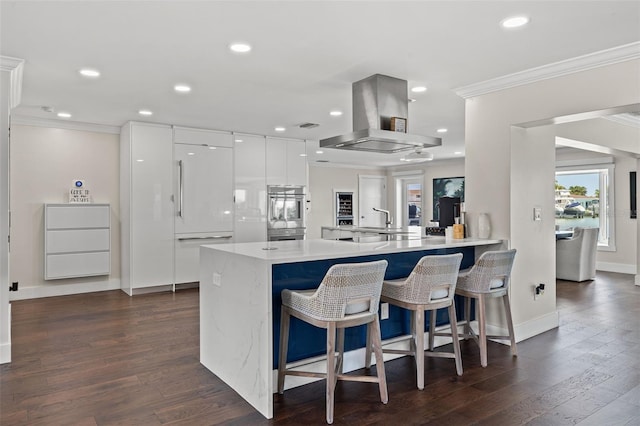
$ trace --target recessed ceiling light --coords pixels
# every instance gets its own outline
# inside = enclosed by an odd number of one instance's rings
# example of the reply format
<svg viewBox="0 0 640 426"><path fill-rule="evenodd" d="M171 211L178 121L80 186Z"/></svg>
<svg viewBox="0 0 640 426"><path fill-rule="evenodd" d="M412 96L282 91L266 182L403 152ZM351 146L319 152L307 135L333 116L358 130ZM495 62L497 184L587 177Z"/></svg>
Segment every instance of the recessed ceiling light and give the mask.
<svg viewBox="0 0 640 426"><path fill-rule="evenodd" d="M58 117L63 118L70 118L72 115L70 113L64 112L59 112L57 115Z"/></svg>
<svg viewBox="0 0 640 426"><path fill-rule="evenodd" d="M144 162L144 159L137 159L136 162Z"/></svg>
<svg viewBox="0 0 640 426"><path fill-rule="evenodd" d="M236 144L237 143L239 143L243 142L243 139L235 139Z"/></svg>
<svg viewBox="0 0 640 426"><path fill-rule="evenodd" d="M524 16L513 16L515 17L511 17L504 19L501 23L502 27L505 28L515 28L520 27L527 24L530 20L528 17Z"/></svg>
<svg viewBox="0 0 640 426"><path fill-rule="evenodd" d="M412 92L417 93L421 93L427 91L427 88L424 86L416 86L411 89Z"/></svg>
<svg viewBox="0 0 640 426"><path fill-rule="evenodd" d="M196 154L192 152L188 152L187 155L192 156Z"/></svg>
<svg viewBox="0 0 640 426"><path fill-rule="evenodd" d="M100 76L100 72L97 70L89 68L84 68L79 70L79 72L82 76L90 78L96 78Z"/></svg>
<svg viewBox="0 0 640 426"><path fill-rule="evenodd" d="M187 93L191 91L191 87L187 85L183 84L178 84L174 86L174 90L177 92L182 93Z"/></svg>
<svg viewBox="0 0 640 426"><path fill-rule="evenodd" d="M437 133L444 133L448 132L448 129L446 128L439 128L438 130L437 128Z"/></svg>
<svg viewBox="0 0 640 426"><path fill-rule="evenodd" d="M341 116L343 114L342 111L336 110L334 110L330 112L330 115L333 116Z"/></svg>
<svg viewBox="0 0 640 426"><path fill-rule="evenodd" d="M460 155L463 153L460 151L455 151L454 154L456 155Z"/></svg>
<svg viewBox="0 0 640 426"><path fill-rule="evenodd" d="M141 109L143 110L139 110L138 113L139 115L148 116L154 115L153 114L153 112L149 110Z"/></svg>
<svg viewBox="0 0 640 426"><path fill-rule="evenodd" d="M217 147L213 146L209 146L208 149L213 150L217 149Z"/></svg>
<svg viewBox="0 0 640 426"><path fill-rule="evenodd" d="M317 154L321 154L325 153L321 150L318 150L314 152Z"/></svg>
<svg viewBox="0 0 640 426"><path fill-rule="evenodd" d="M250 52L252 48L249 44L245 43L237 42L239 43L234 43L229 46L230 50L236 53L246 53Z"/></svg>
<svg viewBox="0 0 640 426"><path fill-rule="evenodd" d="M298 155L301 157L305 157L308 155L305 153L303 153Z"/></svg>
<svg viewBox="0 0 640 426"><path fill-rule="evenodd" d="M277 126L279 127L275 127L274 130L278 132L282 132L286 131L286 128L285 127Z"/></svg>

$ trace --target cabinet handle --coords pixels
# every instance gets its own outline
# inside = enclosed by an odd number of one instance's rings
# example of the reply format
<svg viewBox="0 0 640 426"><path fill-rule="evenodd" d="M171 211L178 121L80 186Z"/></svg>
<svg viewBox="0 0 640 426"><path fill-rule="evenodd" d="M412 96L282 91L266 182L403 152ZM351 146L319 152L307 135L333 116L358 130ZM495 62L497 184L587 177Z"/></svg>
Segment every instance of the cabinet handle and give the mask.
<svg viewBox="0 0 640 426"><path fill-rule="evenodd" d="M178 164L179 168L179 200L178 215L181 219L183 216L183 161L179 160Z"/></svg>
<svg viewBox="0 0 640 426"><path fill-rule="evenodd" d="M230 235L217 235L215 236L211 236L191 237L179 237L178 240L181 241L191 240L208 239L230 239L233 237Z"/></svg>

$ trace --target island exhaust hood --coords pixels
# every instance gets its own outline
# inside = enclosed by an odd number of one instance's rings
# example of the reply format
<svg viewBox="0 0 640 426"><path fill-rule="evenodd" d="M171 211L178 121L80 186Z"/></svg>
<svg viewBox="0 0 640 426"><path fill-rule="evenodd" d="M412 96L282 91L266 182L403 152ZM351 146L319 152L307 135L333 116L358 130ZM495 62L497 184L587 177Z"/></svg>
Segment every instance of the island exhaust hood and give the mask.
<svg viewBox="0 0 640 426"><path fill-rule="evenodd" d="M437 146L441 145L441 138L413 135L403 132L390 130L392 119L408 119L408 110L407 81L379 74L375 74L352 84L353 132L347 134L319 140L319 147L382 153L393 153L420 148Z"/></svg>

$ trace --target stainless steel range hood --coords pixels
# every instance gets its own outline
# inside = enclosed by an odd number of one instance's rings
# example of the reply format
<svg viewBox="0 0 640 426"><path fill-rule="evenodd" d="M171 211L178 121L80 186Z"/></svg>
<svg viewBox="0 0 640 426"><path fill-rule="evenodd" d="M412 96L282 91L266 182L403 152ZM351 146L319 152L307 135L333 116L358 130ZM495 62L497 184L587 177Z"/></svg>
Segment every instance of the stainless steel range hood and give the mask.
<svg viewBox="0 0 640 426"><path fill-rule="evenodd" d="M418 147L431 147L441 145L441 138L409 134L404 132L390 130L392 117L408 119L408 112L407 81L379 74L376 74L352 84L353 126L353 132L347 134L319 140L320 147L383 153L394 153L414 149Z"/></svg>

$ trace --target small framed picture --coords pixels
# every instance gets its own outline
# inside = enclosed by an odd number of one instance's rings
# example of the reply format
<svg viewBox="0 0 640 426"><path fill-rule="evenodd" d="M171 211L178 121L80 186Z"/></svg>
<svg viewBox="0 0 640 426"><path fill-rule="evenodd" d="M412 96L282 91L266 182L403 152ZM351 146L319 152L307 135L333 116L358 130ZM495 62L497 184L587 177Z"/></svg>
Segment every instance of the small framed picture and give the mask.
<svg viewBox="0 0 640 426"><path fill-rule="evenodd" d="M391 117L390 124L390 129L391 131L400 132L406 133L407 123L407 118Z"/></svg>

